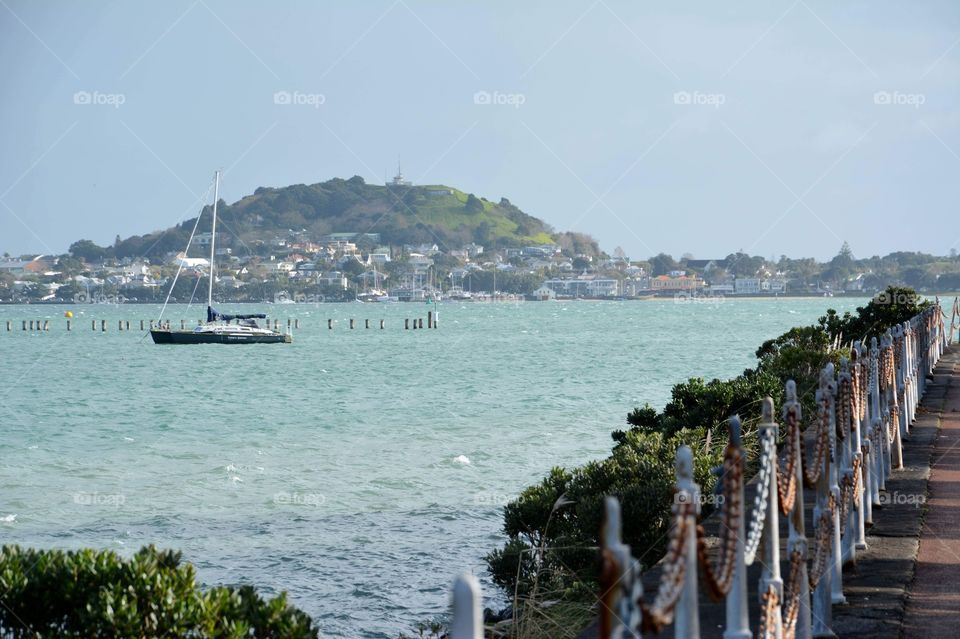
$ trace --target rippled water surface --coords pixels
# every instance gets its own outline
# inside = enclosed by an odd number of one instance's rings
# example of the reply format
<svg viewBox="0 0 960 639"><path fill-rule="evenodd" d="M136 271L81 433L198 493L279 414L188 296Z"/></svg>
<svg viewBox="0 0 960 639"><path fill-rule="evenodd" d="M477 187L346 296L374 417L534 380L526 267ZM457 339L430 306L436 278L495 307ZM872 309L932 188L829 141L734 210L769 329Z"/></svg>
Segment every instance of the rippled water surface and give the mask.
<svg viewBox="0 0 960 639"><path fill-rule="evenodd" d="M148 543L181 549L205 584L250 582L269 592L284 590L332 637L388 637L445 611L452 576L467 569L484 578L483 555L501 542L499 506L556 465L576 465L609 453L611 431L623 426L626 413L646 401L661 408L673 384L691 376L730 378L753 364L757 345L793 326L811 323L830 306L842 311L863 303L853 299L727 300L709 305L665 301L498 304L440 304L440 329L403 331L403 317L425 317L429 307L417 304L281 305L259 309L302 322L291 345L219 346L155 346L138 331L117 332L117 320L155 317L159 308L135 305L74 307L73 332L66 332L63 306L0 306L0 538L2 542L47 547L101 547L127 554ZM32 334L20 330L21 319L50 319L51 331ZM201 308L168 307L173 324L202 316ZM386 330L363 329L363 318L386 319ZM108 332L90 331L90 318L107 319Z"/></svg>

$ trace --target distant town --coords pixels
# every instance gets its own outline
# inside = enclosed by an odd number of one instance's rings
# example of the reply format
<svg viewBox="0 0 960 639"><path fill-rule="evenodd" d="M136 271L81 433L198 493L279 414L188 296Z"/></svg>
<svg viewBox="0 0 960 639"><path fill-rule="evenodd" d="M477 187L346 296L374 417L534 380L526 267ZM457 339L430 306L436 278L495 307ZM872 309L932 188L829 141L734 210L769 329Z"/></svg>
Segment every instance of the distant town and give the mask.
<svg viewBox="0 0 960 639"><path fill-rule="evenodd" d="M215 298L222 302L303 303L354 301L377 302L421 302L428 300L489 301L501 299L547 300L580 299L641 299L660 296L686 297L871 295L890 284L905 284L924 292L960 290L960 263L955 253L943 258L917 253L897 253L858 261L845 243L834 259L822 264L810 258L770 260L740 252L716 259L674 258L664 253L645 260L632 260L618 248L613 255L574 254L553 243L499 249L472 243L452 248L431 243L384 246L378 233L342 232L313 237L306 231L293 232L235 250L228 234L217 233ZM0 260L0 303L159 303L168 297L174 302L196 301L204 297L200 283L209 273L210 232L195 236L190 252L169 252L163 259L110 258L101 248L85 239L74 243L66 255L3 256Z"/></svg>

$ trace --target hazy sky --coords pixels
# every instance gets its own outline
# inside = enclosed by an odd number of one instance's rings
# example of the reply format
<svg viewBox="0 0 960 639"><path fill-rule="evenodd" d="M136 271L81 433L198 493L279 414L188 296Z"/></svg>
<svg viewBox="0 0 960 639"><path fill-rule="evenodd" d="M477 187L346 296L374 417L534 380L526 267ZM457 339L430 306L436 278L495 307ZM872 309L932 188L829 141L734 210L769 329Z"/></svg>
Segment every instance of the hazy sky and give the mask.
<svg viewBox="0 0 960 639"><path fill-rule="evenodd" d="M473 2L390 0L355 2L228 2L224 0L145 2L0 1L0 251L58 253L79 237L103 243L169 226L196 213L216 167L226 170L221 196L231 203L260 186L280 186L360 175L373 183L393 174L400 154L406 176L418 183L445 183L493 200L504 197L559 229L589 232L610 252L618 245L637 260L661 251L708 259L742 249L752 254L830 257L846 239L858 257L911 249L943 254L960 245L960 110L960 2L779 2Z"/></svg>

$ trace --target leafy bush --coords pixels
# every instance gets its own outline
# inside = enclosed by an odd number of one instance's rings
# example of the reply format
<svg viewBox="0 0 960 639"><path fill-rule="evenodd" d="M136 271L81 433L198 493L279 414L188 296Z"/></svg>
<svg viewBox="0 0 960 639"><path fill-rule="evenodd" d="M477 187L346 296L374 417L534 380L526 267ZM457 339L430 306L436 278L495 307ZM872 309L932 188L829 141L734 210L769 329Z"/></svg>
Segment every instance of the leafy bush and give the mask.
<svg viewBox="0 0 960 639"><path fill-rule="evenodd" d="M530 595L535 588L552 592L557 598L576 598L592 591L597 578L596 551L606 495L617 495L622 503L625 542L630 544L647 566L658 561L663 550L673 492L674 460L677 447L686 444L702 449L703 429L690 429L670 436L661 433L633 431L626 433L609 457L570 471L555 467L541 483L526 489L518 498L505 507L503 528L509 539L504 547L489 554L487 560L494 581L510 593L524 597ZM712 487L711 468L720 463L720 446L711 451L700 450L696 458L695 476L708 490Z"/></svg>
<svg viewBox="0 0 960 639"><path fill-rule="evenodd" d="M4 546L0 552L0 635L14 637L111 637L130 638L167 637L237 639L242 637L317 638L319 633L308 615L288 604L284 593L270 600L263 600L251 586L233 587L215 587L203 592L197 588L193 565L181 563L181 553L171 551L159 551L152 546L143 548L127 561L113 552L87 549L75 551L22 549L17 546Z"/></svg>
<svg viewBox="0 0 960 639"><path fill-rule="evenodd" d="M779 406L785 382L794 378L807 415L813 415L813 400L821 368L828 362L839 364L839 357L850 354L847 348L833 348L835 343L880 336L888 327L913 317L925 307L912 289L891 287L852 314L839 315L832 309L813 326L795 328L774 339L765 341L756 352L758 366L729 381L692 378L673 387L669 404L660 412L647 404L626 416L631 429L612 432L615 445L610 457L570 470L555 467L540 484L528 488L504 509L505 546L487 555L487 565L495 582L510 593L524 597L546 588L559 598L589 597L594 591L596 579L596 551L602 520L604 495L618 495L622 508L623 538L640 561L648 566L658 561L663 551L675 478L673 462L677 447L686 443L694 449L696 480L705 492L714 488L709 469L719 464L726 435L723 422L732 415L740 414L746 427L744 435L749 472L755 460L756 440L749 427L759 419L762 398L770 395Z"/></svg>

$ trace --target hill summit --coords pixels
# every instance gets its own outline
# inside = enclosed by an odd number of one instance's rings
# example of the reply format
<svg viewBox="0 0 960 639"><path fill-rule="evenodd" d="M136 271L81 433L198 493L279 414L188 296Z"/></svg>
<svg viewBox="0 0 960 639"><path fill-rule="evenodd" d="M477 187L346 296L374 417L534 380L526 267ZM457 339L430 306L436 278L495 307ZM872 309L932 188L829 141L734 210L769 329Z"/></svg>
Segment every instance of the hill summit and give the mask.
<svg viewBox="0 0 960 639"><path fill-rule="evenodd" d="M348 179L335 178L311 185L299 184L279 188L262 187L230 205L221 200L218 206L218 237L223 232L234 247L268 241L293 231L318 239L334 234L354 234L359 238L379 235L378 243L388 245L435 243L443 250L458 248L470 243L503 248L557 243L568 253L598 255L600 249L591 237L577 233L557 233L545 222L524 212L504 197L496 202L444 185L411 185L399 176L386 185L369 185L359 175ZM192 218L173 228L116 241L111 251L116 258L131 256L159 257L168 252L182 251L197 218ZM209 204L202 212L198 232L210 232Z"/></svg>

